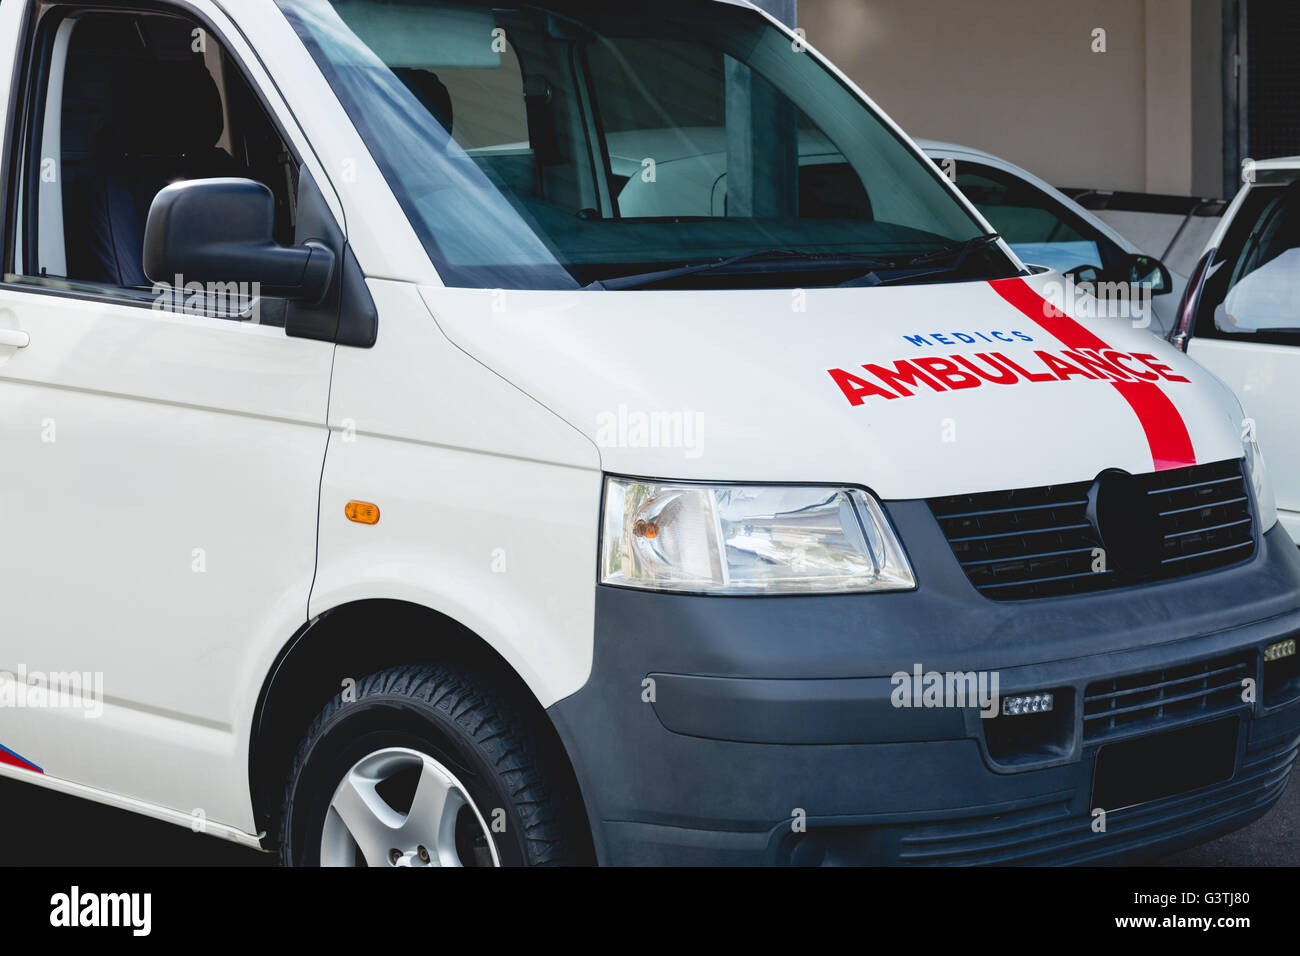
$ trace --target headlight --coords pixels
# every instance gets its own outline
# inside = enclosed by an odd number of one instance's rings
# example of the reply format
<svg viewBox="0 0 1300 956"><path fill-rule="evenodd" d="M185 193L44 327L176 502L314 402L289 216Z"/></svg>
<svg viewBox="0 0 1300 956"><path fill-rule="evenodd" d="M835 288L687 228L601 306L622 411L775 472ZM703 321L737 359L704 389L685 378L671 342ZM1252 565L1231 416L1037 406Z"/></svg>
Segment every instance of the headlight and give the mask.
<svg viewBox="0 0 1300 956"><path fill-rule="evenodd" d="M902 548L878 502L867 492L850 488L723 485L642 481L606 478L600 576L601 583L642 589L729 594L781 594L904 590L915 587L915 580Z"/></svg>
<svg viewBox="0 0 1300 956"><path fill-rule="evenodd" d="M1246 475L1252 486L1258 513L1259 531L1263 533L1271 529L1278 519L1275 500L1264 459L1258 445L1250 431L1243 436L1244 460Z"/></svg>
<svg viewBox="0 0 1300 956"><path fill-rule="evenodd" d="M1248 417L1240 400L1226 385L1220 382L1227 400L1236 409L1236 419L1234 423L1239 428L1243 447L1243 464L1246 477L1251 485L1257 511L1258 529L1261 534L1271 529L1278 521L1276 504L1266 464L1258 445L1255 420Z"/></svg>

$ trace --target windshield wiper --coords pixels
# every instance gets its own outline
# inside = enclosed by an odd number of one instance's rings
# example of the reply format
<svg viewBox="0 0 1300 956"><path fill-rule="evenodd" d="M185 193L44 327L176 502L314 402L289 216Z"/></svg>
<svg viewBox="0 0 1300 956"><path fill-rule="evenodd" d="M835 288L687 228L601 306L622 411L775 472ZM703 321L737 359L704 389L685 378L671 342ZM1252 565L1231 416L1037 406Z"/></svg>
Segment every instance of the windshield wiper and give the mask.
<svg viewBox="0 0 1300 956"><path fill-rule="evenodd" d="M991 246L1002 238L996 233L989 233L923 253L887 270L873 269L862 275L844 282L840 287L870 287L917 280L959 272L972 252ZM957 257L952 264L943 268L933 269L927 267L953 256Z"/></svg>
<svg viewBox="0 0 1300 956"><path fill-rule="evenodd" d="M584 286L584 290L624 290L638 288L677 278L710 272L725 271L738 267L775 263L816 264L827 268L864 266L874 269L892 267L898 262L865 255L846 253L810 253L784 249L772 249L746 253L707 262L689 264L675 268L598 280Z"/></svg>

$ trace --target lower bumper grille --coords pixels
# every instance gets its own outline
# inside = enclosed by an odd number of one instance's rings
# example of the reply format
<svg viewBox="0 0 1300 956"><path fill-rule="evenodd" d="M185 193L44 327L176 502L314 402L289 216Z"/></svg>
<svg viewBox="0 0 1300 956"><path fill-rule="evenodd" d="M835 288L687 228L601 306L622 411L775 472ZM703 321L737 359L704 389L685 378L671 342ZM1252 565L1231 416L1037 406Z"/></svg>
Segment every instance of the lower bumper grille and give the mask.
<svg viewBox="0 0 1300 956"><path fill-rule="evenodd" d="M1092 814L1072 808L1071 797L1047 797L1028 806L905 827L901 835L898 862L916 865L1062 864L1079 863L1129 851L1230 823L1233 819L1264 808L1282 794L1300 749L1300 737L1289 737L1250 749L1236 775L1225 783L1107 814L1105 833L1092 832Z"/></svg>
<svg viewBox="0 0 1300 956"><path fill-rule="evenodd" d="M1084 745L1092 744L1139 729L1154 728L1180 721L1227 712L1242 705L1243 678L1255 676L1254 654L1239 654L1092 683L1086 688L1083 704Z"/></svg>

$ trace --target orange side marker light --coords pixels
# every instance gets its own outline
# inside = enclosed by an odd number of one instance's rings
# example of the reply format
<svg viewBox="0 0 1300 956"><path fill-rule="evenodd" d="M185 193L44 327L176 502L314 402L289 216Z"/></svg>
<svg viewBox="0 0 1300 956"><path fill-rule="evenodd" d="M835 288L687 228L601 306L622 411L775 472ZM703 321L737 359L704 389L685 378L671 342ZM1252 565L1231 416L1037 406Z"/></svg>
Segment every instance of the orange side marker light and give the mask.
<svg viewBox="0 0 1300 956"><path fill-rule="evenodd" d="M380 518L380 510L376 504L355 500L347 502L345 509L345 514L348 519L353 522L368 525L376 525Z"/></svg>

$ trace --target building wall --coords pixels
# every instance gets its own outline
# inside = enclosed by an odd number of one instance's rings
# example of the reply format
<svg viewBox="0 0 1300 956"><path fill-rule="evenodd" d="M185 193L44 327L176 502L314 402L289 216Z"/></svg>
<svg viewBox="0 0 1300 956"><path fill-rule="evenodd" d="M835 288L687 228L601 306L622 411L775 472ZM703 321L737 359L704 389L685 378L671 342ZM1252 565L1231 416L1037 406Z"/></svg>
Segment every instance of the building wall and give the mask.
<svg viewBox="0 0 1300 956"><path fill-rule="evenodd" d="M912 135L974 146L1001 155L1058 185L1183 194L1215 195L1221 181L1220 0L802 0L797 11L810 43L832 59ZM1093 51L1100 39L1095 30L1104 30L1104 52Z"/></svg>

